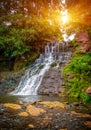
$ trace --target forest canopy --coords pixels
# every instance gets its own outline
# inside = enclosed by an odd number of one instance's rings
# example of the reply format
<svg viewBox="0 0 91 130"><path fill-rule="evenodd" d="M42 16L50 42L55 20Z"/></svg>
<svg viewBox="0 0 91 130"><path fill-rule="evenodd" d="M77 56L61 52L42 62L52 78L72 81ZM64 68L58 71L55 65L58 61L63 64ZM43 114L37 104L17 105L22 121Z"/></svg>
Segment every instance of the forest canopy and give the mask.
<svg viewBox="0 0 91 130"><path fill-rule="evenodd" d="M15 57L19 56L31 51L35 48L35 50L39 52L43 47L45 45L46 41L58 40L62 40L62 34L65 29L69 32L68 33L77 31L80 28L86 28L91 26L91 4L90 0L80 0L31 0L0 0L0 51L1 57L11 57L12 55ZM63 17L65 11L69 17L68 21L66 21L64 25L62 20L67 20L67 17ZM42 43L43 45L40 44Z"/></svg>

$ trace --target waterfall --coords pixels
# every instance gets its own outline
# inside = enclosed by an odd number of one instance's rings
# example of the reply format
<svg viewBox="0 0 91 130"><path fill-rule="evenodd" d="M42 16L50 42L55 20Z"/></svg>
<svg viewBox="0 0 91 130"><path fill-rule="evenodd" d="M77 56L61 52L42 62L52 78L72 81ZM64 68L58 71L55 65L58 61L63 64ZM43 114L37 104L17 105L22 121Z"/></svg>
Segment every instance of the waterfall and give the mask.
<svg viewBox="0 0 91 130"><path fill-rule="evenodd" d="M24 76L22 77L20 82L17 88L12 92L11 93L11 94L16 95L37 95L37 92L40 85L42 81L44 75L46 71L48 71L52 63L57 61L58 63L57 59L58 56L59 59L58 60L61 61L62 60L62 56L61 52L64 52L65 48L64 46L66 45L62 43L49 44L49 42L45 47L45 52L44 54L40 54L40 57L39 58L35 60L33 67L30 66L30 68L26 70L26 72ZM62 46L61 49L62 50L58 49L61 47L60 46Z"/></svg>

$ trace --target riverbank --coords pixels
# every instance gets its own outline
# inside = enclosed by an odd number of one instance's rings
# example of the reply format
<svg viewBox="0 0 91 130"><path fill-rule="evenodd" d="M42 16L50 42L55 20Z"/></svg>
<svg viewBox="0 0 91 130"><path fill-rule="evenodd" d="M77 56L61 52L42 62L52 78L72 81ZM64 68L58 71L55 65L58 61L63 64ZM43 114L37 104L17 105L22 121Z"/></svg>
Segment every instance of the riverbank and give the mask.
<svg viewBox="0 0 91 130"><path fill-rule="evenodd" d="M88 107L80 103L79 104L73 103L75 104L70 104L66 102L52 101L46 101L28 102L24 102L20 101L16 103L2 103L0 106L0 126L2 130L6 129L7 130L44 130L42 129L49 130L47 129L52 130L90 130L91 128L91 114L89 109L91 109L91 107Z"/></svg>

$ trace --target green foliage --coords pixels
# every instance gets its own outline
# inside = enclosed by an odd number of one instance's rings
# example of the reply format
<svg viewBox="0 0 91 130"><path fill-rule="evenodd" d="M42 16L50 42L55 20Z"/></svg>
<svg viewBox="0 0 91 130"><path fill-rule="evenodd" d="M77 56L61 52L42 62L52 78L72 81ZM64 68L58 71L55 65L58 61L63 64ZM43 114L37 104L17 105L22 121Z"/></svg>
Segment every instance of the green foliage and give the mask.
<svg viewBox="0 0 91 130"><path fill-rule="evenodd" d="M70 70L74 73L82 74L87 75L89 76L91 71L91 65L90 67L91 63L91 52L89 52L86 54L82 53L78 54L80 53L75 53L74 57L73 58L69 64L68 65L66 70L65 68L65 71L69 71Z"/></svg>
<svg viewBox="0 0 91 130"><path fill-rule="evenodd" d="M3 56L7 57L11 54L14 56L22 55L23 54L31 49L31 47L27 45L26 46L26 42L30 42L34 40L35 39L34 35L35 31L34 30L30 28L31 29L24 28L26 29L20 29L9 27L5 27L1 26L0 29L0 35L1 33L0 38L0 48L1 52L3 49Z"/></svg>
<svg viewBox="0 0 91 130"><path fill-rule="evenodd" d="M81 98L82 101L85 102L90 102L90 100L91 98L86 93L87 86L88 88L91 84L91 77L90 79L91 73L91 52L85 53L85 54L81 52L76 52L73 57L70 63L64 68L63 73L66 84L66 87L68 91L68 95L72 97Z"/></svg>
<svg viewBox="0 0 91 130"><path fill-rule="evenodd" d="M1 57L6 58L4 59L9 59L10 56L14 56L16 58L20 56L25 55L27 51L27 53L32 52L36 50L36 53L40 52L43 48L44 44L45 46L45 41L49 41L53 38L58 38L61 34L59 35L60 32L59 27L59 26L52 21L54 23L50 24L49 20L48 22L48 17L40 17L32 13L31 12L31 17L30 14L27 14L27 17L23 17L25 16L21 13L19 11L18 13L10 14L7 18L7 14L1 16L0 21L0 51ZM8 22L12 23L10 24L12 25L7 25ZM27 64L26 62L24 65L24 67L26 63Z"/></svg>
<svg viewBox="0 0 91 130"><path fill-rule="evenodd" d="M81 95L83 102L87 102L91 103L91 97L84 92L82 93L81 94Z"/></svg>

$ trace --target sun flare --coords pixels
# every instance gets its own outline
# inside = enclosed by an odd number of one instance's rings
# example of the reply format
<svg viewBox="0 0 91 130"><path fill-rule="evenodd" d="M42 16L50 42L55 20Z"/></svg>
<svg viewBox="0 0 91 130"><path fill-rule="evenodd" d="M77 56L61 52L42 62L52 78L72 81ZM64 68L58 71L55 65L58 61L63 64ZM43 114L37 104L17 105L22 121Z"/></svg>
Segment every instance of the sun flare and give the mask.
<svg viewBox="0 0 91 130"><path fill-rule="evenodd" d="M62 11L61 12L62 16L61 17L62 23L65 24L69 21L68 11L66 10Z"/></svg>
<svg viewBox="0 0 91 130"><path fill-rule="evenodd" d="M63 24L66 24L68 21L69 20L68 15L64 15L63 17L62 15L62 19L61 17Z"/></svg>

